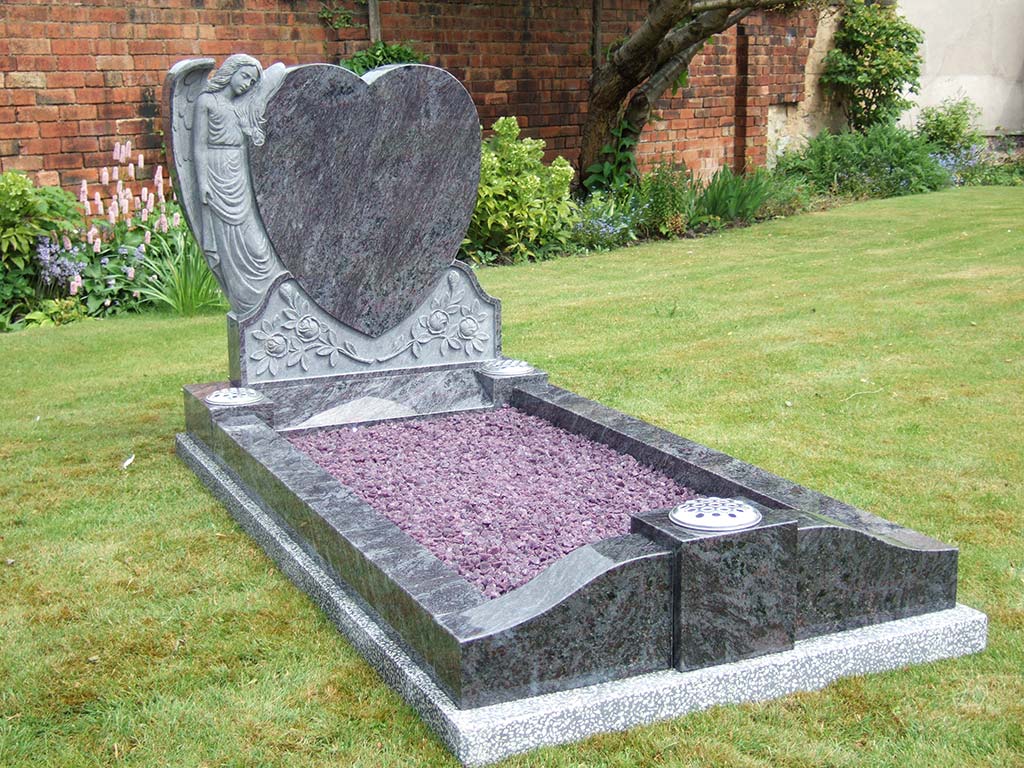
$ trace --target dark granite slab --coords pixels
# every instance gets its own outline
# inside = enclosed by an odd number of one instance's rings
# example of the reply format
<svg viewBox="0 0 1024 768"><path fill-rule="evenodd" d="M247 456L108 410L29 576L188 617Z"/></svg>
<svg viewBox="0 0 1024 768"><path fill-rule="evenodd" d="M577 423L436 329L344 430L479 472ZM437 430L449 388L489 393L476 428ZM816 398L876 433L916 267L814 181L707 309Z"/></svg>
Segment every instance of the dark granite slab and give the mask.
<svg viewBox="0 0 1024 768"><path fill-rule="evenodd" d="M749 658L793 648L797 607L797 525L795 520L765 520L755 527L743 531L713 534L695 534L670 522L668 509L634 516L631 527L660 544L671 546L674 551L673 579L675 596L673 666L682 671Z"/></svg>
<svg viewBox="0 0 1024 768"><path fill-rule="evenodd" d="M957 549L777 476L759 468L549 384L529 382L513 391L511 403L575 433L605 444L663 472L704 495L750 499L766 513L776 511L797 521L798 569L797 639L953 607L956 597Z"/></svg>
<svg viewBox="0 0 1024 768"><path fill-rule="evenodd" d="M462 85L444 70L422 65L404 65L360 77L338 66L318 64L289 69L281 87L266 106L266 143L250 150L250 164L259 212L278 257L315 302L337 320L372 337L380 336L408 316L427 297L455 256L474 208L480 161L480 126L474 103Z"/></svg>

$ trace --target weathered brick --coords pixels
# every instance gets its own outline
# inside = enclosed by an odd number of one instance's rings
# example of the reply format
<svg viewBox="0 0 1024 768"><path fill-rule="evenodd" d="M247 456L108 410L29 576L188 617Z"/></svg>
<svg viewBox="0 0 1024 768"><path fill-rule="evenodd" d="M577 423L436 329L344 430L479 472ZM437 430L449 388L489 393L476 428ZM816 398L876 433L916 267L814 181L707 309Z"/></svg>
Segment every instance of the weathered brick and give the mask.
<svg viewBox="0 0 1024 768"><path fill-rule="evenodd" d="M8 88L25 88L42 89L46 87L46 74L42 72L7 72L5 79L5 86Z"/></svg>

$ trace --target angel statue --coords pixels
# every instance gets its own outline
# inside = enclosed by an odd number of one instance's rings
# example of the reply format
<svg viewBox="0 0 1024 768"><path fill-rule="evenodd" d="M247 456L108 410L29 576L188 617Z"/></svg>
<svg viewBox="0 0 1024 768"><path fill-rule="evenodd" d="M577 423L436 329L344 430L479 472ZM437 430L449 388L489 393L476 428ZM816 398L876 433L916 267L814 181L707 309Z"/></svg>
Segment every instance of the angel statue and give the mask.
<svg viewBox="0 0 1024 768"><path fill-rule="evenodd" d="M265 142L264 113L267 103L283 82L285 68L279 63L264 71L258 60L244 53L229 56L218 70L206 79L214 64L210 59L181 61L168 75L173 160L185 213L213 271L236 314L241 317L255 310L276 278L286 271L274 250L258 213L248 159L249 143L259 147Z"/></svg>

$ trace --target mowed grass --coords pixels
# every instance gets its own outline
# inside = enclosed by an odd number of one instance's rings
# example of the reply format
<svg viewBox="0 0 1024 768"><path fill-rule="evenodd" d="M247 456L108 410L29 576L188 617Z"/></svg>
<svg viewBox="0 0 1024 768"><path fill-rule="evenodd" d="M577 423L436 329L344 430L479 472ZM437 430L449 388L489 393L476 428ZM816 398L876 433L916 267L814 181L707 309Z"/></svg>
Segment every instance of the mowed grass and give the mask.
<svg viewBox="0 0 1024 768"><path fill-rule="evenodd" d="M553 382L960 547L960 600L990 615L990 648L976 656L843 681L822 690L761 704L728 707L509 759L508 766L1024 766L1024 190L989 188L857 204L697 240L654 244L581 259L480 272L484 286L503 300L504 350L548 370ZM288 582L173 455L173 435L182 427L181 385L225 378L225 322L219 315L186 320L150 315L0 336L0 365L4 386L0 432L0 766L448 766L456 762L301 593Z"/></svg>

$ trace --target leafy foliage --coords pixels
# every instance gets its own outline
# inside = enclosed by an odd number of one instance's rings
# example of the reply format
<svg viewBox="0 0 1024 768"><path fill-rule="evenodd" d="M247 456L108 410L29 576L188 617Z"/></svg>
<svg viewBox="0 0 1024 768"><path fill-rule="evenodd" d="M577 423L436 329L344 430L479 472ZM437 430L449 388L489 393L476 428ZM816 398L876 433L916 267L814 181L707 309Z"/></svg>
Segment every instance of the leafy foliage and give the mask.
<svg viewBox="0 0 1024 768"><path fill-rule="evenodd" d="M426 56L417 52L412 48L403 44L387 44L382 41L378 41L369 47L356 53L349 59L339 61L340 65L359 75L378 67L391 64L410 63L421 63L426 61Z"/></svg>
<svg viewBox="0 0 1024 768"><path fill-rule="evenodd" d="M76 295L67 297L43 300L37 309L25 315L24 320L26 326L56 326L65 325L88 317L86 309Z"/></svg>
<svg viewBox="0 0 1024 768"><path fill-rule="evenodd" d="M6 267L23 268L29 265L37 237L49 233L63 233L74 229L81 221L74 198L59 188L36 188L26 176L19 172L10 171L0 175L0 260Z"/></svg>
<svg viewBox="0 0 1024 768"><path fill-rule="evenodd" d="M748 223L753 221L764 203L768 199L771 189L771 175L763 169L757 169L754 173L737 175L727 166L723 166L712 178L697 200L697 214L700 219L710 225L720 223Z"/></svg>
<svg viewBox="0 0 1024 768"><path fill-rule="evenodd" d="M854 197L889 197L935 190L950 184L950 176L931 153L931 147L924 139L894 125L882 124L871 127L864 133L845 132L837 134L825 132L814 138L803 150L787 152L780 156L776 169L780 175L803 177L815 193Z"/></svg>
<svg viewBox="0 0 1024 768"><path fill-rule="evenodd" d="M682 236L687 232L696 216L699 185L685 168L663 162L658 164L648 173L642 176L636 185L630 199L635 211L637 233L644 238Z"/></svg>
<svg viewBox="0 0 1024 768"><path fill-rule="evenodd" d="M624 246L636 240L635 217L631 202L628 196L620 196L596 190L580 206L579 219L572 230L572 245L585 251L602 251Z"/></svg>
<svg viewBox="0 0 1024 768"><path fill-rule="evenodd" d="M321 2L317 15L318 19L328 28L334 30L338 30L351 27L353 19L353 11L346 7L337 0L329 0L326 2Z"/></svg>
<svg viewBox="0 0 1024 768"><path fill-rule="evenodd" d="M567 249L578 214L578 207L570 197L570 186L574 173L568 161L559 156L548 166L543 161L545 141L520 137L520 128L515 117L502 117L492 125L493 135L482 144L480 180L476 205L461 252L465 259L477 263L514 263L543 259Z"/></svg>
<svg viewBox="0 0 1024 768"><path fill-rule="evenodd" d="M894 6L875 3L869 5L862 0L847 0L843 16L835 36L835 47L826 57L821 83L843 102L851 128L861 132L875 125L894 122L901 112L913 104L903 96L904 90L918 93L922 59L918 49L923 41L923 33L899 15Z"/></svg>
<svg viewBox="0 0 1024 768"><path fill-rule="evenodd" d="M635 131L627 120L623 119L611 132L616 144L605 144L602 148L602 160L589 166L585 172L584 185L588 191L604 190L614 192L622 189L631 183L637 177L637 166L635 156L635 149L637 142Z"/></svg>
<svg viewBox="0 0 1024 768"><path fill-rule="evenodd" d="M969 152L974 148L985 144L984 136L977 127L976 122L982 113L980 109L970 98L965 97L957 99L947 99L939 106L923 108L916 122L917 133L932 145L939 153L960 154Z"/></svg>
<svg viewBox="0 0 1024 768"><path fill-rule="evenodd" d="M151 277L141 289L142 295L154 304L167 307L177 314L184 316L194 315L205 310L227 308L226 300L207 264L201 248L188 229L181 227L168 233L165 237L153 241L146 253L144 265Z"/></svg>

